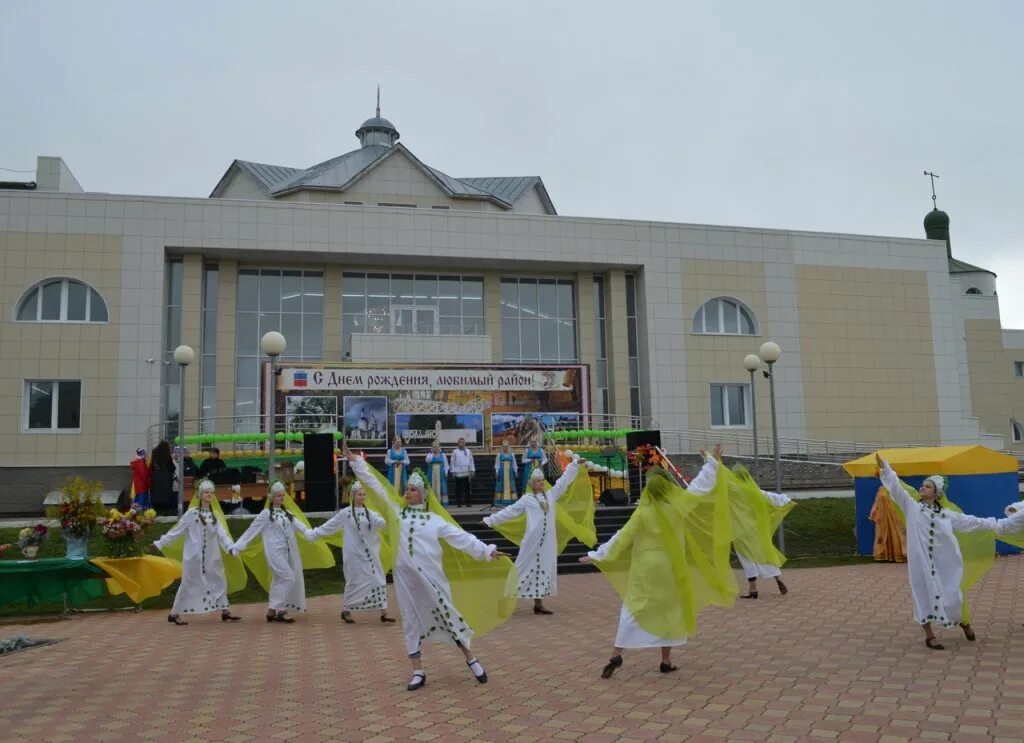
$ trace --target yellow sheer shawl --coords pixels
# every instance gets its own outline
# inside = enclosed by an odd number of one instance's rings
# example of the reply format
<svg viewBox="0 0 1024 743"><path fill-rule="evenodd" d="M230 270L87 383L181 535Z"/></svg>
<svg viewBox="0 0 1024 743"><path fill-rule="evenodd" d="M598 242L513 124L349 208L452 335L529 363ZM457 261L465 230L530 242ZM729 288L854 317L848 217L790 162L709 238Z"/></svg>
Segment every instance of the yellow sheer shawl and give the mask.
<svg viewBox="0 0 1024 743"><path fill-rule="evenodd" d="M227 584L227 590L229 594L238 592L246 587L248 580L242 561L236 556L231 555L221 548L221 556ZM180 563L183 558L184 544L181 538L161 549L165 556ZM218 522L230 536L230 532L222 508L214 496L210 502L210 508ZM189 509L199 508L199 497L197 492L190 501Z"/></svg>
<svg viewBox="0 0 1024 743"><path fill-rule="evenodd" d="M720 465L718 478L726 478L728 484L730 517L736 551L755 563L780 567L786 562L786 556L778 550L773 542L773 537L783 519L797 505L793 500L781 507L772 504L763 496L760 488L747 469L739 465L731 471Z"/></svg>
<svg viewBox="0 0 1024 743"><path fill-rule="evenodd" d="M518 574L512 561L506 557L491 561L479 561L452 547L442 540L442 567L451 587L454 604L478 637L482 636L504 623L515 610L518 582ZM389 499L401 510L407 506L404 496L398 493L387 479L371 467L369 472L383 488ZM426 509L455 526L459 526L439 501L431 488L426 485ZM399 525L392 508L385 508L391 544L398 545ZM365 483L369 499L377 494Z"/></svg>
<svg viewBox="0 0 1024 743"><path fill-rule="evenodd" d="M700 611L709 605L732 606L738 592L729 561L732 536L730 525L727 478L719 476L710 494L700 496L689 493L661 469L651 469L638 507L615 538L604 559L595 562L618 593L641 627L653 635L667 639L686 638L694 633Z"/></svg>
<svg viewBox="0 0 1024 743"><path fill-rule="evenodd" d="M557 552L561 553L572 538L592 548L596 544L595 507L592 488L587 470L581 465L574 480L569 485L555 505ZM520 545L524 539L526 527L526 515L522 514L513 519L494 526L494 529L511 542ZM545 491L550 491L552 486L545 482ZM523 498L530 496L524 493Z"/></svg>
<svg viewBox="0 0 1024 743"><path fill-rule="evenodd" d="M270 569L266 559L262 536L253 540L240 554L244 563L265 591L269 592L271 581ZM331 568L336 564L330 548L322 542L309 542L303 536L295 535L303 569ZM290 496L286 494L283 503L284 509L307 528L311 528L308 520ZM269 510L271 500L269 496L265 501L263 510Z"/></svg>

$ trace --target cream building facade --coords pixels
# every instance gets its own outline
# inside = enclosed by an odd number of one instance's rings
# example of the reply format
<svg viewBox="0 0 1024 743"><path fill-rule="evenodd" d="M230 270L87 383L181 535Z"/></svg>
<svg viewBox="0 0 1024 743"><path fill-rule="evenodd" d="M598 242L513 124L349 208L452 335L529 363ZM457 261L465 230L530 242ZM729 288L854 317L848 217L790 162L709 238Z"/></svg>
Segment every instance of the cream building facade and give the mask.
<svg viewBox="0 0 1024 743"><path fill-rule="evenodd" d="M740 433L750 430L750 380L741 360L770 339L785 352L776 369L780 436L791 439L883 444L980 442L999 449L1023 449L1024 331L1002 330L993 274L951 259L943 239L916 239L560 216L539 177L454 178L423 163L399 141L396 127L378 116L359 127L359 148L307 169L234 161L208 198L176 198L88 193L59 158L40 158L35 184L0 183L0 250L3 262L0 331L0 511L36 510L43 493L70 471L88 471L111 487L124 487L129 458L163 419L178 417L177 370L169 354L180 342L193 346L198 357L187 373L185 425L219 433L259 426L259 335L273 328L287 335L291 360L363 362L582 363L590 366L592 413L668 430ZM756 384L758 410L768 411L767 384ZM932 213L929 234L942 236Z"/></svg>

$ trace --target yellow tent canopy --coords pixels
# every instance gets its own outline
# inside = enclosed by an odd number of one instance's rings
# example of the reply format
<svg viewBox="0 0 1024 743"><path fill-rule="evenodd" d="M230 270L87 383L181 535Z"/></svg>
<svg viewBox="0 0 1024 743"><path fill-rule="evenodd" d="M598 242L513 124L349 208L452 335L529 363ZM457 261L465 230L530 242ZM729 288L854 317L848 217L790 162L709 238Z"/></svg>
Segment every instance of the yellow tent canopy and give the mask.
<svg viewBox="0 0 1024 743"><path fill-rule="evenodd" d="M977 475L1016 472L1019 467L1016 458L979 445L882 449L877 452L902 477L940 475ZM845 470L853 477L877 477L877 469L874 453L843 464Z"/></svg>

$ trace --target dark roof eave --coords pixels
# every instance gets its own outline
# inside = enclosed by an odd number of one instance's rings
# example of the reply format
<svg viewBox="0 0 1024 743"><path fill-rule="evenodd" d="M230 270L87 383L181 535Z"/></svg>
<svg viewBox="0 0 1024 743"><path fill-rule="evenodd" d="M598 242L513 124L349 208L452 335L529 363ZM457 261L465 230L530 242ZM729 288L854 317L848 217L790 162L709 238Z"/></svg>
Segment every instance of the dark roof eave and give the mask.
<svg viewBox="0 0 1024 743"><path fill-rule="evenodd" d="M35 190L37 187L37 183L33 181L27 182L4 181L0 181L0 190Z"/></svg>

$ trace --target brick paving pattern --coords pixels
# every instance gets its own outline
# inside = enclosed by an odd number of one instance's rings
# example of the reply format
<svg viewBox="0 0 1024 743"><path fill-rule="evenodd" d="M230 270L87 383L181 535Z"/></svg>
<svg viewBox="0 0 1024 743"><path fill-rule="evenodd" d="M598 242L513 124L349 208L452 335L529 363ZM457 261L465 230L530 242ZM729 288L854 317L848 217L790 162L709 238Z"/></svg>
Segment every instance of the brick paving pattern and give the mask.
<svg viewBox="0 0 1024 743"><path fill-rule="evenodd" d="M191 619L188 628L169 625L163 612L92 614L57 623L0 626L0 634L67 638L61 643L0 658L0 741L285 741L289 740L388 741L716 741L848 741L852 743L931 741L968 743L1024 741L1024 602L1024 555L1002 558L973 596L979 642L969 644L958 631L941 632L945 652L928 651L912 618L904 565L873 565L787 571L790 594L781 598L771 581L762 581L760 599L703 614L696 639L673 655L681 671L660 675L657 650L626 652L624 667L609 681L598 678L614 637L619 603L609 585L596 573L561 577L561 595L549 601L555 616L535 617L527 600L507 624L475 645L491 679L479 686L455 649L430 644L424 652L429 685L415 693L404 690L409 674L398 625L382 625L373 613L357 616L358 625L342 625L337 597L312 598L309 612L292 625L266 624L259 604L235 607L246 621L223 625L216 614Z"/></svg>

